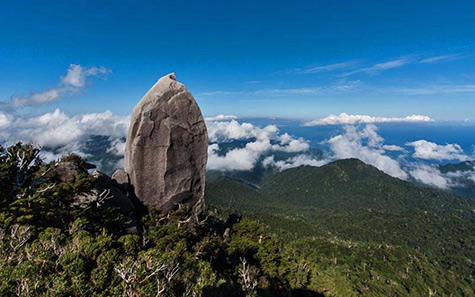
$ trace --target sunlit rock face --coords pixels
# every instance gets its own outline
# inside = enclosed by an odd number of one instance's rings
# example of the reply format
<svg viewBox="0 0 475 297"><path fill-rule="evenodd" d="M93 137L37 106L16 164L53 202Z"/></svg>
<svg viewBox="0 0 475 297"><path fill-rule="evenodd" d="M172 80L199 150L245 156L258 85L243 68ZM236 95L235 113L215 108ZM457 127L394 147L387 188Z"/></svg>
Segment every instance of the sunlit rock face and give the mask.
<svg viewBox="0 0 475 297"><path fill-rule="evenodd" d="M206 127L200 110L192 95L183 84L177 82L174 74L169 74L159 79L157 83L150 89L132 111L125 152L125 171L128 173L133 190L138 199L145 205L155 207L165 214L183 205L187 205L191 215L195 218L204 210L205 169L207 160L207 152L208 140Z"/></svg>

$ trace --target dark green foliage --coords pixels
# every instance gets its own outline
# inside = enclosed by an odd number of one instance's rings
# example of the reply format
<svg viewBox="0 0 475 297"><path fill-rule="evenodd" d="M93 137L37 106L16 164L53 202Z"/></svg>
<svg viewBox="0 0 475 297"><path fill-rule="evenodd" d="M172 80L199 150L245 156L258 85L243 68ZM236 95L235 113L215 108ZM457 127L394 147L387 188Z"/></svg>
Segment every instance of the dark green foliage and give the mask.
<svg viewBox="0 0 475 297"><path fill-rule="evenodd" d="M442 215L454 215L468 217L472 217L471 208L475 203L440 190L418 186L412 183L391 177L375 168L356 159L339 160L320 168L307 166L286 170L275 175L263 182L262 192L271 197L276 197L281 202L301 207L316 206L320 209L325 209L351 212L372 210L392 213L421 210Z"/></svg>
<svg viewBox="0 0 475 297"><path fill-rule="evenodd" d="M38 157L38 151L32 146L18 144L6 150L0 148L1 207L0 212L0 296L359 296L428 296L431 292L438 296L473 296L470 257L473 246L473 225L468 224L470 218L464 203L453 197L439 192L433 193L423 188L416 188L436 199L452 198L441 211L433 203L426 215L420 207L408 212L402 204L394 202L395 210L385 209L382 201L372 210L350 207L356 198L340 203L314 199L326 207L320 209L310 201L314 194L291 196L288 191L299 191L289 176L268 174L264 179L262 190L256 190L245 183L226 178L218 178L208 186L208 199L219 209L216 213L213 206L204 220L192 226L187 223L186 206L164 218L151 208L140 216L125 217L116 209L96 203L81 208L74 203L76 195L88 193L94 181L86 171L81 171L66 182L59 182L54 173L55 164L44 164ZM62 159L83 168L88 165L79 156L71 155ZM306 173L299 178L302 188L310 192L312 186ZM248 215L244 218L231 214L235 209ZM398 185L388 180L385 187L399 189ZM361 183L366 187L377 174ZM355 185L352 190L357 197L369 189L359 194ZM442 247L450 255L440 256ZM27 160L29 166L21 166L22 160ZM278 184L288 182L288 189ZM358 174L345 181L350 183ZM275 197L268 196L272 190Z"/></svg>
<svg viewBox="0 0 475 297"><path fill-rule="evenodd" d="M213 296L292 296L292 285L286 276L289 269L280 256L282 249L275 236L270 233L265 226L252 221L235 219L224 221L212 216L193 226L188 226L185 207L165 217L150 209L143 217L125 218L118 210L94 203L86 207L79 207L74 202L76 195L88 193L94 181L85 171L80 171L66 182L59 182L55 175L55 164L44 164L38 157L38 149L19 144L6 150L1 149L2 202L0 228L0 296ZM85 161L74 154L62 159L79 167L85 166ZM125 231L131 220L136 220L134 226L139 232L126 233ZM21 166L26 161L29 166Z"/></svg>
<svg viewBox="0 0 475 297"><path fill-rule="evenodd" d="M301 250L310 251L315 250L315 258L330 257L322 249L311 244L311 240L322 241L346 242L353 247L345 252L351 253L331 269L335 279L342 278L341 285L348 281L353 293L361 291L366 295L377 292L370 284L364 291L360 286L364 276L359 276L361 267L354 263L377 260L367 256L365 250L375 246L388 245L408 256L417 257L425 267L420 270L410 270L413 274L409 279L416 279L419 272L422 278L419 282L400 279L406 265L400 256L387 254L384 261L376 266L375 273L383 273L394 282L401 284L409 291L414 290L422 294L422 288L435 290L440 294L473 295L473 283L475 251L475 231L474 216L475 202L446 192L423 187L391 177L374 168L354 159L337 161L321 168L309 167L300 167L267 176L257 188L235 179L222 177L209 179L206 194L206 200L210 208L226 214L235 212L270 225L283 242L293 243L302 241ZM405 295L398 291L392 291L391 286L383 286L385 291L379 291L381 295ZM345 269L351 277L347 277L340 269ZM397 261L385 261L392 258ZM362 247L359 253L357 247ZM340 292L336 295L346 295Z"/></svg>

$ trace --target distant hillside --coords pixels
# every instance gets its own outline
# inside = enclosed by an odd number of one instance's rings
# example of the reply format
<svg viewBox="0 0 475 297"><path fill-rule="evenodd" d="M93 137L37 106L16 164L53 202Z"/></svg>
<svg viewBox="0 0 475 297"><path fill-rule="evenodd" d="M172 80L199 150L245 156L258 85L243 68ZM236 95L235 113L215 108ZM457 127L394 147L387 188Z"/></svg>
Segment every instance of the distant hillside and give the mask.
<svg viewBox="0 0 475 297"><path fill-rule="evenodd" d="M92 135L85 139L84 141L77 150L80 151L87 161L97 166L100 171L110 175L117 169L123 167L123 155L120 153L114 150L114 139L108 136ZM50 147L42 147L42 151L52 153L56 155L58 159L63 155L67 155L66 153ZM125 141L125 138L120 140Z"/></svg>
<svg viewBox="0 0 475 297"><path fill-rule="evenodd" d="M376 242L396 245L424 253L431 260L441 264L447 269L458 271L467 281L471 282L471 276L475 271L472 263L475 258L474 244L475 240L475 201L457 196L448 192L425 187L392 177L373 167L355 159L338 160L322 167L299 167L267 175L257 190L240 181L230 178L209 178L205 199L209 206L227 213L232 212L240 213L270 225L276 231L288 238L316 236L361 242Z"/></svg>
<svg viewBox="0 0 475 297"><path fill-rule="evenodd" d="M272 197L279 198L280 202L305 207L315 207L319 209L325 209L354 212L361 211L379 211L385 213L395 213L411 211L424 211L433 212L439 215L448 214L456 214L467 216L471 214L470 206L475 205L474 203L444 191L424 187L392 177L379 170L356 159L339 160L322 167L313 167L307 166L286 170L269 177L262 185L262 192Z"/></svg>
<svg viewBox="0 0 475 297"><path fill-rule="evenodd" d="M475 202L457 196L448 192L432 188L425 187L392 177L379 170L356 159L337 160L322 167L303 166L282 171L268 171L262 181L253 188L248 185L247 180L229 175L225 177L215 174L209 176L209 184L207 191L211 203L223 201L218 196L229 195L237 198L240 202L248 200L255 204L270 203L274 205L283 205L287 208L314 208L318 210L327 210L349 212L357 212L361 211L389 213L399 213L411 211L419 211L443 215L455 215L466 218L473 217L472 209L475 205Z"/></svg>
<svg viewBox="0 0 475 297"><path fill-rule="evenodd" d="M475 161L466 161L462 162L453 164L447 164L439 166L440 171L443 173L461 171L474 171L475 169Z"/></svg>
<svg viewBox="0 0 475 297"><path fill-rule="evenodd" d="M452 164L448 164L440 166L439 168L441 172L451 176L454 180L456 184L451 187L451 191L458 195L475 199L475 161L465 161L460 163Z"/></svg>

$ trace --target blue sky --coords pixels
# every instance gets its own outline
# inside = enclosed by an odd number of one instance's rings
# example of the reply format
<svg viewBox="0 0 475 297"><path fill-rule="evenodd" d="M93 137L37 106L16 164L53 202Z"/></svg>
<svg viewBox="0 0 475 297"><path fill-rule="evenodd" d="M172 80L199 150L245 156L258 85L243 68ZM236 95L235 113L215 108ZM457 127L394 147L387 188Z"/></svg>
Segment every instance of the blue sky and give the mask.
<svg viewBox="0 0 475 297"><path fill-rule="evenodd" d="M0 100L7 102L14 96L26 96L56 87L72 63L86 67L104 67L111 72L99 78L92 77L83 88L48 104L27 109L32 114L58 107L71 114L109 110L120 115L127 115L145 92L161 76L174 71L193 93L205 115L228 114L312 119L342 112L378 116L401 116L420 114L439 120L454 120L475 119L475 1L266 1L0 1Z"/></svg>

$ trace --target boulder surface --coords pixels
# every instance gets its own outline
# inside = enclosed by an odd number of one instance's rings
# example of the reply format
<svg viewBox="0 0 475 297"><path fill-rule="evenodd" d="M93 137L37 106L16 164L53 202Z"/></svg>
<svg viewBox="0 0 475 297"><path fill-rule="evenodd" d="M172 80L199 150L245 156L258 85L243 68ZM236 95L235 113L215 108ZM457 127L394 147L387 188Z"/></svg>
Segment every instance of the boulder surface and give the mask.
<svg viewBox="0 0 475 297"><path fill-rule="evenodd" d="M161 77L134 108L127 137L125 153L125 170L129 176L132 188L136 196L143 204L154 207L164 213L177 209L182 204L186 204L191 214L196 218L204 209L205 170L207 159L207 152L208 140L206 127L199 107L191 94L184 85L176 81L174 73Z"/></svg>

